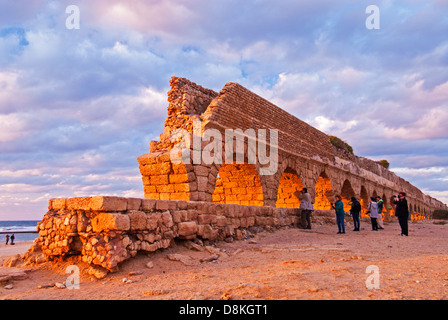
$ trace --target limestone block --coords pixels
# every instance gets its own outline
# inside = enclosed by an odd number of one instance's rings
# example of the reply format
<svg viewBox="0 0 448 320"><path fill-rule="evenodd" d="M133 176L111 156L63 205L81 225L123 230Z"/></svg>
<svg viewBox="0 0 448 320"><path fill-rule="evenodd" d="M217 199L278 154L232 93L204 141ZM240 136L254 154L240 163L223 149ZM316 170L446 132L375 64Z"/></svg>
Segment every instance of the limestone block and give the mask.
<svg viewBox="0 0 448 320"><path fill-rule="evenodd" d="M224 216L216 216L216 223L218 227L225 227L227 223L227 218Z"/></svg>
<svg viewBox="0 0 448 320"><path fill-rule="evenodd" d="M87 227L89 223L89 219L83 213L79 213L77 216L77 231L80 232L85 232Z"/></svg>
<svg viewBox="0 0 448 320"><path fill-rule="evenodd" d="M165 175L155 175L149 176L149 179L148 184L151 185L166 185L169 183L169 179L167 174L163 174Z"/></svg>
<svg viewBox="0 0 448 320"><path fill-rule="evenodd" d="M175 193L171 193L170 196L170 200L181 200L186 201L190 200L190 193L188 192L177 192ZM178 185L175 185L175 189L176 187Z"/></svg>
<svg viewBox="0 0 448 320"><path fill-rule="evenodd" d="M152 164L156 163L156 157L160 154L156 152L153 153L151 153L145 154L137 158L139 164L141 165L145 165Z"/></svg>
<svg viewBox="0 0 448 320"><path fill-rule="evenodd" d="M161 215L163 215L159 212L152 212L154 213L146 214L147 219L146 228L148 230L154 230L159 226L159 222L161 222Z"/></svg>
<svg viewBox="0 0 448 320"><path fill-rule="evenodd" d="M176 210L177 208L177 202L175 201L157 201L156 205L156 209L159 210Z"/></svg>
<svg viewBox="0 0 448 320"><path fill-rule="evenodd" d="M71 210L83 210L88 211L90 208L90 204L91 198L89 197L75 197L77 198L72 198L66 199L66 209Z"/></svg>
<svg viewBox="0 0 448 320"><path fill-rule="evenodd" d="M233 236L234 234L234 228L232 224L227 224L229 225L226 225L224 230L226 235L229 236Z"/></svg>
<svg viewBox="0 0 448 320"><path fill-rule="evenodd" d="M166 211L164 212L163 212L161 217L162 219L163 224L167 227L170 228L174 225L172 216L170 212L171 211Z"/></svg>
<svg viewBox="0 0 448 320"><path fill-rule="evenodd" d="M192 172L190 175L186 174L171 174L169 177L169 183L174 184L184 183L188 183L190 178L194 178L194 174Z"/></svg>
<svg viewBox="0 0 448 320"><path fill-rule="evenodd" d="M198 215L198 223L201 224L215 224L217 221L217 216L213 215L205 214L201 215Z"/></svg>
<svg viewBox="0 0 448 320"><path fill-rule="evenodd" d="M114 212L119 211L123 211L127 210L127 198L120 197L106 196L95 196L90 198L90 204L89 209L93 211L109 211Z"/></svg>
<svg viewBox="0 0 448 320"><path fill-rule="evenodd" d="M197 176L201 176L208 177L210 170L210 168L205 166L196 166L195 169L194 169Z"/></svg>
<svg viewBox="0 0 448 320"><path fill-rule="evenodd" d="M156 205L156 200L154 199L142 199L142 202L141 207L143 211L149 211L155 209Z"/></svg>
<svg viewBox="0 0 448 320"><path fill-rule="evenodd" d="M127 210L140 210L142 202L142 199L138 198L127 198Z"/></svg>
<svg viewBox="0 0 448 320"><path fill-rule="evenodd" d="M178 232L179 236L188 236L196 234L198 229L197 224L195 221L190 221L186 222L180 222L178 225Z"/></svg>
<svg viewBox="0 0 448 320"><path fill-rule="evenodd" d="M66 199L64 198L60 198L56 199L50 199L49 202L49 210L61 210L66 208Z"/></svg>
<svg viewBox="0 0 448 320"><path fill-rule="evenodd" d="M130 228L130 219L128 215L117 213L101 213L91 220L93 232L114 231L128 231Z"/></svg>
<svg viewBox="0 0 448 320"><path fill-rule="evenodd" d="M162 163L151 164L143 165L139 165L141 174L145 176L162 175L170 174L172 170L170 162L166 162Z"/></svg>
<svg viewBox="0 0 448 320"><path fill-rule="evenodd" d="M140 230L145 230L147 226L147 218L146 213L142 211L130 210L127 215L129 216L130 224L130 229L131 231Z"/></svg>
<svg viewBox="0 0 448 320"><path fill-rule="evenodd" d="M213 229L209 224L204 224L206 225L199 225L197 234L203 238L203 239L216 240L218 236L218 230Z"/></svg>
<svg viewBox="0 0 448 320"><path fill-rule="evenodd" d="M196 177L197 181L197 185L198 191L207 191L208 177L209 176L198 176Z"/></svg>

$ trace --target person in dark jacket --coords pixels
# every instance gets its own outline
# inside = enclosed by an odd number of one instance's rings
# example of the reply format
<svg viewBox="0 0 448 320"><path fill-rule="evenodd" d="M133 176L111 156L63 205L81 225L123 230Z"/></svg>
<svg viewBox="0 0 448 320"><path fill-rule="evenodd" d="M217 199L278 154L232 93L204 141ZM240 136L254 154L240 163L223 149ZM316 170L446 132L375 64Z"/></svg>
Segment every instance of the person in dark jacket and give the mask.
<svg viewBox="0 0 448 320"><path fill-rule="evenodd" d="M351 204L350 213L353 219L354 226L354 230L352 231L359 231L360 225L360 220L359 218L361 210L361 205L359 201L354 197L351 197Z"/></svg>
<svg viewBox="0 0 448 320"><path fill-rule="evenodd" d="M395 214L398 218L401 229L401 236L408 236L408 224L409 210L405 192L401 192L398 194L398 198L394 196L394 204L396 205Z"/></svg>
<svg viewBox="0 0 448 320"><path fill-rule="evenodd" d="M338 234L345 234L345 227L344 220L345 214L343 206L343 204L341 196L338 195L334 198L336 198L336 202L335 203L331 203L332 208L335 210L337 223L338 227Z"/></svg>
<svg viewBox="0 0 448 320"><path fill-rule="evenodd" d="M384 203L383 199L379 196L376 197L376 198L378 209L378 216L377 221L378 229L384 229L384 223L383 225L382 215L384 204Z"/></svg>

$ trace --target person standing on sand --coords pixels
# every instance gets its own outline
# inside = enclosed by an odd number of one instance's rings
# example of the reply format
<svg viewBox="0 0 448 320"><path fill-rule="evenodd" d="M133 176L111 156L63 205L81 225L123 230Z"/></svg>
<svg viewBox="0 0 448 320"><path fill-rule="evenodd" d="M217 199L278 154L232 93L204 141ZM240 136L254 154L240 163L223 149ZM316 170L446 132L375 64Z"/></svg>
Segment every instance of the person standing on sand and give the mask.
<svg viewBox="0 0 448 320"><path fill-rule="evenodd" d="M13 233L10 238L11 240L11 245L14 245L14 241L15 237Z"/></svg>
<svg viewBox="0 0 448 320"><path fill-rule="evenodd" d="M384 202L380 196L378 196L376 197L378 209L378 217L377 219L378 229L384 229L384 223L383 225L382 215L384 204Z"/></svg>
<svg viewBox="0 0 448 320"><path fill-rule="evenodd" d="M303 229L311 229L311 219L310 219L312 211L314 211L314 209L312 203L310 194L307 192L307 188L303 188L299 196L298 197L300 201L300 205L299 209L301 210L301 226L299 226Z"/></svg>
<svg viewBox="0 0 448 320"><path fill-rule="evenodd" d="M10 238L8 234L6 234L6 245L8 245L9 239Z"/></svg>
<svg viewBox="0 0 448 320"><path fill-rule="evenodd" d="M408 236L408 224L409 210L406 198L406 193L401 191L398 195L398 199L395 195L394 198L394 204L396 205L395 214L398 218L401 229L401 236Z"/></svg>
<svg viewBox="0 0 448 320"><path fill-rule="evenodd" d="M378 212L378 205L375 197L371 197L370 200L370 202L368 206L368 212L370 215L371 220L372 228L373 231L377 231L378 229L377 219L379 215Z"/></svg>
<svg viewBox="0 0 448 320"><path fill-rule="evenodd" d="M359 201L354 197L351 197L351 204L350 213L353 219L354 226L354 230L352 231L360 231L360 220L359 216L361 211L361 205Z"/></svg>
<svg viewBox="0 0 448 320"><path fill-rule="evenodd" d="M345 226L344 222L345 214L343 206L342 197L338 195L334 198L336 198L336 202L335 203L331 203L332 208L335 210L337 223L338 227L338 234L345 234Z"/></svg>

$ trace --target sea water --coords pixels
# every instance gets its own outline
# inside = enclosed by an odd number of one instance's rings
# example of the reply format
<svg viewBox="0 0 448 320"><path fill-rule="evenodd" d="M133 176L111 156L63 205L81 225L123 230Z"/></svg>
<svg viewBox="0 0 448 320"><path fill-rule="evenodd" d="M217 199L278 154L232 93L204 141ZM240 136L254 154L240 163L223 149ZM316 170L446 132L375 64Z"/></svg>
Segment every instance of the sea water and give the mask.
<svg viewBox="0 0 448 320"><path fill-rule="evenodd" d="M27 220L25 221L0 221L0 232L2 232L0 235L0 243L6 243L6 236L3 232L7 232L11 236L13 233L15 238L14 242L19 242L32 241L39 235L36 233L14 233L17 231L36 231L36 227L39 220Z"/></svg>

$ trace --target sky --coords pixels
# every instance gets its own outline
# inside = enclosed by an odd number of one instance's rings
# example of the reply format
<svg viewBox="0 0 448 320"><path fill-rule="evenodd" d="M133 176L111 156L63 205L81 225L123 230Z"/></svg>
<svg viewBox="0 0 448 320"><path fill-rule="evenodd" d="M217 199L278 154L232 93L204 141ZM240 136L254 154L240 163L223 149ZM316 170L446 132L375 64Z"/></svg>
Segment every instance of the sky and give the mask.
<svg viewBox="0 0 448 320"><path fill-rule="evenodd" d="M167 113L167 93L171 76L185 77L204 87L219 91L228 82L237 82L322 131L339 137L353 146L355 154L375 160L388 159L391 170L433 197L448 204L448 14L448 2L444 0L423 1L323 0L284 1L253 0L141 1L92 0L88 1L0 0L0 220L40 220L46 212L49 198L100 195L143 197L143 188L136 158L149 151L149 141L159 139ZM377 5L379 29L369 29L365 25L372 13L365 10L370 5ZM79 29L75 11L66 10L72 4L79 9Z"/></svg>

